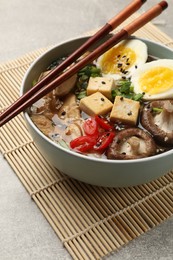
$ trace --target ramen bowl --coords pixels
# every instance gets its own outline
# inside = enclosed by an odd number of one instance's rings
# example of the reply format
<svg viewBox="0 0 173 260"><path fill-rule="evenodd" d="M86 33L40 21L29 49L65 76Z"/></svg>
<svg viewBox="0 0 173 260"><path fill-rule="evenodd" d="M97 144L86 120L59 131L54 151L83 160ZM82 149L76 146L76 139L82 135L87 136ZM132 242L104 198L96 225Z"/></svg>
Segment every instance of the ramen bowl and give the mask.
<svg viewBox="0 0 173 260"><path fill-rule="evenodd" d="M139 159L125 160L118 160L95 158L77 153L71 150L64 148L50 139L41 132L32 121L27 110L24 113L24 117L29 131L35 143L45 159L49 161L51 165L70 177L88 184L107 187L123 187L139 185L149 182L162 176L172 169L173 169L173 149L166 152L149 157ZM38 78L41 73L57 58L66 56L75 50L89 38L87 37L82 37L73 39L57 45L46 52L34 61L26 73L23 80L21 90L21 95L28 91L31 87L34 80ZM148 47L148 53L159 58L169 59L173 59L173 50L170 49L161 44L153 42L149 40L140 39L145 42Z"/></svg>

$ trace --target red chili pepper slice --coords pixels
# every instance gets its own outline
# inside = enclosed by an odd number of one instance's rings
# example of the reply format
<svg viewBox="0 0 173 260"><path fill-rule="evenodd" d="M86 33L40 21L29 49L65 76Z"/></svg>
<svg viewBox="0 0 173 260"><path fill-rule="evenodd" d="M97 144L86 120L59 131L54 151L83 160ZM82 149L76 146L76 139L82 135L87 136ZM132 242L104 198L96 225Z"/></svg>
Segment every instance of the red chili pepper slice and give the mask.
<svg viewBox="0 0 173 260"><path fill-rule="evenodd" d="M89 136L81 136L75 139L70 142L70 146L71 148L77 150L75 151L85 152L92 149L93 147L96 143L96 139L92 138Z"/></svg>
<svg viewBox="0 0 173 260"><path fill-rule="evenodd" d="M111 132L104 132L98 139L96 145L94 145L94 150L101 151L105 150L109 145L111 143L112 143L114 136L115 138L115 134L112 130Z"/></svg>
<svg viewBox="0 0 173 260"><path fill-rule="evenodd" d="M91 117L91 118L86 119L83 125L83 129L84 129L86 135L94 136L98 136L98 125L95 119L96 118Z"/></svg>
<svg viewBox="0 0 173 260"><path fill-rule="evenodd" d="M96 115L95 118L96 122L105 130L109 130L107 131L113 130L113 126L104 118L98 115Z"/></svg>

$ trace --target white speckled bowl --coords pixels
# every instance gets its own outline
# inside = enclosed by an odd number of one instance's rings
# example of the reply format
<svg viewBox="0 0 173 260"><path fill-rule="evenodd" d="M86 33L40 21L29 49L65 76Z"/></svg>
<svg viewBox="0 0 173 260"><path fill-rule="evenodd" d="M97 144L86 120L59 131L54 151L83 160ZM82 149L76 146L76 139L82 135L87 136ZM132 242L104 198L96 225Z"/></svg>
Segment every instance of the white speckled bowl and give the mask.
<svg viewBox="0 0 173 260"><path fill-rule="evenodd" d="M30 134L43 155L50 163L61 171L75 179L91 184L96 185L110 187L119 187L132 186L145 183L157 178L163 175L173 168L173 149L167 152L151 157L141 159L129 160L111 160L91 158L65 149L48 138L37 128L31 120L27 112L25 112L24 115ZM83 37L81 38L73 39L58 45L39 57L29 68L24 77L21 90L21 95L27 91L31 86L34 79L38 78L41 72L45 70L52 61L59 57L65 56L73 51L85 41L88 37ZM170 49L160 44L147 40L142 40L148 45L149 54L162 58L173 59L173 50Z"/></svg>

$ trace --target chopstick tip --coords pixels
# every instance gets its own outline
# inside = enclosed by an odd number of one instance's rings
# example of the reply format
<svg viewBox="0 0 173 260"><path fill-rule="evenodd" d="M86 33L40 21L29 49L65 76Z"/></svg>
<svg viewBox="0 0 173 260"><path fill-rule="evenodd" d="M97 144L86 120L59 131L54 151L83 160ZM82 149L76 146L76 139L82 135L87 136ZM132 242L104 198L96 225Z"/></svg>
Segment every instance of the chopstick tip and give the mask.
<svg viewBox="0 0 173 260"><path fill-rule="evenodd" d="M164 10L168 7L168 3L166 1L162 1L158 4L161 6L162 10Z"/></svg>

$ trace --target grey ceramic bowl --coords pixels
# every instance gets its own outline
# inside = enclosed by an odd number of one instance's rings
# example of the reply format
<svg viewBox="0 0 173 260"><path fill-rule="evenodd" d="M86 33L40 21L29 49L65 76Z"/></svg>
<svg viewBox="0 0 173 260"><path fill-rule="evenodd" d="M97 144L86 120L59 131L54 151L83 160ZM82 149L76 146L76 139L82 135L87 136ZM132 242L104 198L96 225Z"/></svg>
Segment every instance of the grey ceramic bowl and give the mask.
<svg viewBox="0 0 173 260"><path fill-rule="evenodd" d="M119 187L132 186L149 182L163 175L173 168L173 149L167 152L152 157L132 160L112 160L91 158L65 149L48 138L34 125L26 111L24 115L29 131L38 148L45 158L54 166L64 173L73 178L89 184L110 187ZM81 38L73 39L60 44L48 51L37 59L29 68L24 77L21 90L21 95L27 91L31 86L34 79L38 78L41 72L45 70L52 61L59 57L65 56L73 51L83 43L88 37L83 37ZM161 45L148 40L142 40L148 45L149 54L162 58L173 59L173 51L170 49Z"/></svg>

